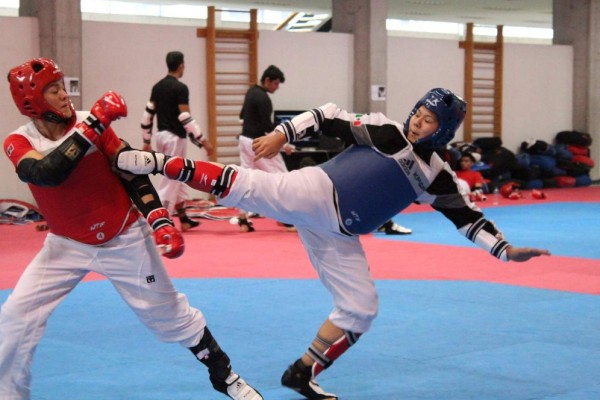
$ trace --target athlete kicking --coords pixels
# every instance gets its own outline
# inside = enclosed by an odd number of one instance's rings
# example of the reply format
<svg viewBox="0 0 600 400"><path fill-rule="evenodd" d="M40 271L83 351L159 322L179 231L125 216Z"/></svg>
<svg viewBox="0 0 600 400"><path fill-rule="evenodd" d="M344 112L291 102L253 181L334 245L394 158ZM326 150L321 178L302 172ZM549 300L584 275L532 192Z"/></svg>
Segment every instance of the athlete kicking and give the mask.
<svg viewBox="0 0 600 400"><path fill-rule="evenodd" d="M349 113L330 103L302 114L278 126L272 134L254 140L253 147L257 159L274 157L285 143L300 140L308 127L338 137L353 145L326 163L285 173L271 173L135 150L124 150L117 156L117 168L136 174L160 173L170 178L185 182L195 189L216 195L222 205L253 210L268 217L295 225L308 255L322 282L332 295L334 307L305 353L284 372L280 382L309 399L337 399L335 394L325 392L315 381L318 374L330 366L369 329L378 311L378 296L359 237L371 232L415 201L429 204L455 224L458 232L501 261L526 261L533 257L551 254L545 249L512 247L502 234L460 190L454 173L435 151L452 140L466 113L466 102L448 90L437 88L428 92L416 104L403 126L380 113L363 115Z"/></svg>

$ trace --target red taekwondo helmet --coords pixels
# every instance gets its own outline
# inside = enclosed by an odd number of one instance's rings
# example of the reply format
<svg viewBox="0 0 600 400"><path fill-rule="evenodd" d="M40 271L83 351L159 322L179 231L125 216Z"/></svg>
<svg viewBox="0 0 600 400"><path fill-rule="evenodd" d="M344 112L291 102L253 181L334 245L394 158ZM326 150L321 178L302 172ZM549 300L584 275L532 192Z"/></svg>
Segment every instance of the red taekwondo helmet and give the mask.
<svg viewBox="0 0 600 400"><path fill-rule="evenodd" d="M466 112L466 102L460 97L449 90L441 88L434 88L428 92L418 101L408 117L404 125L404 133L408 135L408 131L410 119L416 112L423 105L437 116L439 124L439 128L430 136L426 138L418 140L415 144L422 144L432 148L442 147L448 144L454 137L456 131L464 119Z"/></svg>
<svg viewBox="0 0 600 400"><path fill-rule="evenodd" d="M35 58L19 66L12 68L8 75L10 89L13 99L21 114L36 119L41 119L53 123L69 122L70 119L75 118L75 112L72 104L69 100L69 105L71 109L71 117L68 117L62 112L49 105L45 100L43 94L47 86L52 83L64 79L64 74L52 59L44 58Z"/></svg>

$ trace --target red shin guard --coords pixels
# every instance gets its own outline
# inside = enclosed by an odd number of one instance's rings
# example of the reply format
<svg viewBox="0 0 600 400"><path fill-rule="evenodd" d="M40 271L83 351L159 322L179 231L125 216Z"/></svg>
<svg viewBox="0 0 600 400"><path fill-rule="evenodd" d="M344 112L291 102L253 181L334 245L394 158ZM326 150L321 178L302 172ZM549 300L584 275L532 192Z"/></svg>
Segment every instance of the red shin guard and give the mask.
<svg viewBox="0 0 600 400"><path fill-rule="evenodd" d="M234 168L227 166L221 166L210 162L200 161L195 161L178 157L171 157L166 162L162 173L169 178L185 182L191 187L200 191L216 195L221 198L227 196L229 190L235 179L237 174Z"/></svg>
<svg viewBox="0 0 600 400"><path fill-rule="evenodd" d="M313 378L327 368L357 341L361 334L345 331L345 334L324 351L319 353L312 345L309 349L307 354L316 362L312 366L312 374Z"/></svg>

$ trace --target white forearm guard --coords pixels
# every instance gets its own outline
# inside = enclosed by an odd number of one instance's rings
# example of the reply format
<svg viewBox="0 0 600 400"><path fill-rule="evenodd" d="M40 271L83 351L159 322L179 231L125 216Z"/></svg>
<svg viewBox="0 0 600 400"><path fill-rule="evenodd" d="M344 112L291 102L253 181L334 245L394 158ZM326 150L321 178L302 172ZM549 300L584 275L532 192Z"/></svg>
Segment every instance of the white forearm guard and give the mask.
<svg viewBox="0 0 600 400"><path fill-rule="evenodd" d="M150 144L151 140L153 125L154 116L156 113L153 102L148 102L142 116L141 125L143 140L145 144Z"/></svg>
<svg viewBox="0 0 600 400"><path fill-rule="evenodd" d="M468 224L457 230L468 239L494 256L502 261L508 261L507 247L509 247L509 243L503 239L502 235L499 231L496 236L489 232L483 229L485 224L491 222L482 218L472 224Z"/></svg>
<svg viewBox="0 0 600 400"><path fill-rule="evenodd" d="M166 155L160 153L129 149L122 149L117 155L117 159L116 166L118 170L131 174L142 175L162 173L164 167Z"/></svg>
<svg viewBox="0 0 600 400"><path fill-rule="evenodd" d="M310 110L298 115L291 120L283 123L277 126L276 129L284 133L286 137L287 142L293 142L302 138L307 128L314 127L314 132L319 132L321 126L325 119L332 119L338 111L336 104L328 103L320 107Z"/></svg>
<svg viewBox="0 0 600 400"><path fill-rule="evenodd" d="M200 143L203 139L203 135L198 125L189 112L183 112L177 117L182 124L188 136L192 135L191 136Z"/></svg>

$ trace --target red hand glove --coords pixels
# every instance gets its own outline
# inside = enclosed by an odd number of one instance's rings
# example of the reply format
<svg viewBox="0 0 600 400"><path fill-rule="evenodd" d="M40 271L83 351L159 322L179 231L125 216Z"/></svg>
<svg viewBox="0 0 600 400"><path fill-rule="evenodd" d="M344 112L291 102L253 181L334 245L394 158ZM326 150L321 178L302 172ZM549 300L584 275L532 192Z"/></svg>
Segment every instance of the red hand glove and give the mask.
<svg viewBox="0 0 600 400"><path fill-rule="evenodd" d="M535 189L533 189L531 193L532 197L535 199L545 199L546 197L545 193L539 190Z"/></svg>
<svg viewBox="0 0 600 400"><path fill-rule="evenodd" d="M90 116L75 126L75 129L90 142L93 144L97 144L100 137L109 126L111 122L123 116L127 116L127 107L123 98L115 92L109 91L104 94L93 106L90 112Z"/></svg>
<svg viewBox="0 0 600 400"><path fill-rule="evenodd" d="M176 258L182 255L184 250L184 241L181 234L174 226L173 222L170 220L168 211L164 208L159 208L150 212L147 217L148 222L154 231L153 235L157 246L160 250L163 256L169 258Z"/></svg>
<svg viewBox="0 0 600 400"><path fill-rule="evenodd" d="M108 91L92 106L90 113L96 117L104 126L105 128L109 126L111 122L127 115L127 106L124 99L120 95L113 91Z"/></svg>
<svg viewBox="0 0 600 400"><path fill-rule="evenodd" d="M518 193L520 186L518 183L514 182L509 182L500 187L500 192L505 198L509 198L514 199L515 196L512 198L510 196L515 193Z"/></svg>

